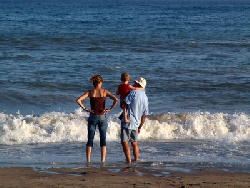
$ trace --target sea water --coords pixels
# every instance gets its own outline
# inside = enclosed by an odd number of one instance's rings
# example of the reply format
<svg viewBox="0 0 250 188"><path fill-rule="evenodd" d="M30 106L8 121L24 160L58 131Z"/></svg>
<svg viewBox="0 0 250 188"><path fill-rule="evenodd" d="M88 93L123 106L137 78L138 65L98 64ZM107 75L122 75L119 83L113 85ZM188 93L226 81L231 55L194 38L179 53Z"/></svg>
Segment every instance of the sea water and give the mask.
<svg viewBox="0 0 250 188"><path fill-rule="evenodd" d="M120 81L120 74L127 71L131 76L131 82L141 76L147 80L146 93L149 99L150 114L139 136L140 154L140 165L150 167L191 169L195 168L250 172L250 33L250 24L249 20L250 2L242 0L237 2L226 0L217 1L179 0L175 1L167 0L100 1L77 0L73 2L69 0L53 0L47 1L31 0L0 1L0 155L0 166L26 166L39 168L56 167L85 167L85 147L87 136L87 122L88 114L82 111L75 102L80 95L92 88L90 77L94 74L101 74L104 79L103 87L114 94ZM119 166L125 161L119 139L120 125L118 117L121 111L119 104L115 109L107 114L109 125L107 135L107 165ZM100 153L98 133L97 131L91 161L98 166L100 159ZM113 102L107 99L107 107ZM86 99L85 105L89 107L89 101Z"/></svg>

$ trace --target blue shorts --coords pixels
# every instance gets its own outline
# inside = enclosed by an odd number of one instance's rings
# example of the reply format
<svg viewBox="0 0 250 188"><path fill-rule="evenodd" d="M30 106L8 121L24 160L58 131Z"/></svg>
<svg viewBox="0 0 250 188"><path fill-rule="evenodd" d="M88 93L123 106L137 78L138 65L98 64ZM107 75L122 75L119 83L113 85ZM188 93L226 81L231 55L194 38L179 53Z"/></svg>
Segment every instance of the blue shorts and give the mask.
<svg viewBox="0 0 250 188"><path fill-rule="evenodd" d="M88 119L88 140L86 146L94 147L93 146L93 142L95 134L96 127L97 125L99 130L100 136L100 147L105 146L106 146L106 133L108 125L106 115L90 115Z"/></svg>
<svg viewBox="0 0 250 188"><path fill-rule="evenodd" d="M126 128L122 126L121 127L121 135L120 133L121 142L137 142L138 138L138 132L137 130L133 130Z"/></svg>

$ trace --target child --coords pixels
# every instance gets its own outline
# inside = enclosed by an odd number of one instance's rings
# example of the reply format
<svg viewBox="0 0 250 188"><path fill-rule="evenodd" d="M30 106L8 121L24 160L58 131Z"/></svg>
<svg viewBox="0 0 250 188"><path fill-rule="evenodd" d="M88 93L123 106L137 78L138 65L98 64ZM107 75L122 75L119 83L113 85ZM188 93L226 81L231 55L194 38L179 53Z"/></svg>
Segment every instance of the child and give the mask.
<svg viewBox="0 0 250 188"><path fill-rule="evenodd" d="M121 116L120 115L120 119L123 115L125 123L130 123L130 120L128 119L127 112L127 108L126 110L127 106L126 103L123 101L125 98L129 93L131 89L134 90L139 90L142 88L136 88L129 84L130 79L130 75L129 74L125 72L126 73L121 74L121 78L122 84L119 85L116 92L117 95L120 95L120 106L123 110L123 112Z"/></svg>

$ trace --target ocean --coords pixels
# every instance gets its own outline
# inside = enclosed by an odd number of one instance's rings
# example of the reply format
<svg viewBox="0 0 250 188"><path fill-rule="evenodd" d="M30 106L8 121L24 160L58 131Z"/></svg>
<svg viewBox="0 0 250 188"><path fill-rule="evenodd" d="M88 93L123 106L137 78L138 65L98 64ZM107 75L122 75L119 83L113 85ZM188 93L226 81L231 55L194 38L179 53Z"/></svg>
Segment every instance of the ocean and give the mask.
<svg viewBox="0 0 250 188"><path fill-rule="evenodd" d="M141 76L147 80L146 93L149 99L150 113L139 137L140 153L140 161L136 165L152 168L172 169L186 171L193 169L215 169L229 171L250 172L250 25L249 16L250 2L246 0L235 1L231 0L111 0L104 1L99 0L1 0L0 6L0 167L32 167L36 169L59 168L75 168L86 167L85 148L87 137L87 122L88 114L81 110L76 102L77 97L93 87L90 79L91 75L101 74L104 79L103 87L115 94L122 72L128 72L131 76L131 82ZM119 140L120 124L118 117L121 111L118 104L114 110L107 114L109 126L107 134L107 159L106 166L118 167L125 164L125 160ZM100 167L100 154L98 133L97 131L92 156L92 164ZM111 101L107 99L107 106L111 105ZM84 103L88 108L89 100Z"/></svg>

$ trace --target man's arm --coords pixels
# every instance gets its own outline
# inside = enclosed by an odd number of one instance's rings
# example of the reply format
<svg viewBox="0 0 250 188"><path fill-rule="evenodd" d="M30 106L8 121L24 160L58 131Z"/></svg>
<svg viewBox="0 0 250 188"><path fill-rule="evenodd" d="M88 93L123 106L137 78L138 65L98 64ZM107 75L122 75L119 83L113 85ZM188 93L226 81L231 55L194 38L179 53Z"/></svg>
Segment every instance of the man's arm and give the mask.
<svg viewBox="0 0 250 188"><path fill-rule="evenodd" d="M140 133L140 131L145 122L147 116L146 115L142 115L141 120L140 126L138 128L138 133Z"/></svg>

